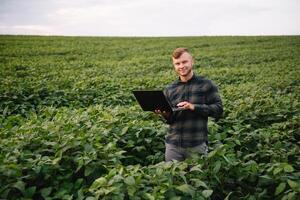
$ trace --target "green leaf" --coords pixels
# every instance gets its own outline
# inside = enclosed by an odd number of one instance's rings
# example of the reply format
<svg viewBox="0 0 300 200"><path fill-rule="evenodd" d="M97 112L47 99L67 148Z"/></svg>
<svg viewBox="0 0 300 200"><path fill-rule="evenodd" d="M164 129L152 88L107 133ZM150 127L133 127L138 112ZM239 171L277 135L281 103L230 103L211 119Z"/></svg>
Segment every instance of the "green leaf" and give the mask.
<svg viewBox="0 0 300 200"><path fill-rule="evenodd" d="M157 176L161 176L163 173L163 169L161 168L157 168L156 170L156 174Z"/></svg>
<svg viewBox="0 0 300 200"><path fill-rule="evenodd" d="M125 126L121 131L120 135L122 136L122 135L126 134L129 128L128 126Z"/></svg>
<svg viewBox="0 0 300 200"><path fill-rule="evenodd" d="M208 187L205 182L204 182L199 179L191 179L194 183L195 181L195 185L193 185L197 188L201 186L202 187L203 187L207 189Z"/></svg>
<svg viewBox="0 0 300 200"><path fill-rule="evenodd" d="M61 157L57 157L59 158L56 158L52 160L52 164L54 165L58 164L61 159Z"/></svg>
<svg viewBox="0 0 300 200"><path fill-rule="evenodd" d="M203 190L202 193L202 195L206 198L210 197L212 195L213 191L214 190Z"/></svg>
<svg viewBox="0 0 300 200"><path fill-rule="evenodd" d="M282 168L278 167L274 169L276 170L273 171L274 176L275 175L282 171Z"/></svg>
<svg viewBox="0 0 300 200"><path fill-rule="evenodd" d="M96 200L96 198L91 196L89 196L84 200Z"/></svg>
<svg viewBox="0 0 300 200"><path fill-rule="evenodd" d="M254 195L250 195L247 199L248 200L256 200L256 197Z"/></svg>
<svg viewBox="0 0 300 200"><path fill-rule="evenodd" d="M283 192L286 186L286 183L284 182L282 183L280 183L276 188L275 195L277 195Z"/></svg>
<svg viewBox="0 0 300 200"><path fill-rule="evenodd" d="M197 166L193 166L190 170L190 172L195 171L197 171L202 172L201 167L201 165L195 165Z"/></svg>
<svg viewBox="0 0 300 200"><path fill-rule="evenodd" d="M287 181L289 185L294 191L299 192L300 192L300 185L296 182L291 180L287 180Z"/></svg>
<svg viewBox="0 0 300 200"><path fill-rule="evenodd" d="M36 186L32 186L32 187L27 188L24 195L26 198L32 198L36 190Z"/></svg>
<svg viewBox="0 0 300 200"><path fill-rule="evenodd" d="M145 193L144 195L144 199L145 197L150 200L155 200L155 197L153 196L149 193Z"/></svg>
<svg viewBox="0 0 300 200"><path fill-rule="evenodd" d="M207 157L207 158L211 158L212 157L216 155L214 154L216 154L224 148L224 145L221 145L219 146L208 154Z"/></svg>
<svg viewBox="0 0 300 200"><path fill-rule="evenodd" d="M41 194L44 198L48 197L52 190L52 187L46 187L48 188L44 188L41 190Z"/></svg>
<svg viewBox="0 0 300 200"><path fill-rule="evenodd" d="M86 177L90 175L94 172L94 167L89 165L88 164L85 168L84 174Z"/></svg>
<svg viewBox="0 0 300 200"><path fill-rule="evenodd" d="M213 170L213 171L215 174L218 173L221 167L221 162L219 161L217 161Z"/></svg>
<svg viewBox="0 0 300 200"><path fill-rule="evenodd" d="M226 197L224 200L229 200L230 195L234 192L230 192Z"/></svg>
<svg viewBox="0 0 300 200"><path fill-rule="evenodd" d="M293 172L294 170L294 169L291 165L287 164L285 164L284 167L284 171L287 172Z"/></svg>
<svg viewBox="0 0 300 200"><path fill-rule="evenodd" d="M268 185L272 183L273 183L273 179L268 175L261 175L263 176L259 176L260 182L260 183L264 185Z"/></svg>
<svg viewBox="0 0 300 200"><path fill-rule="evenodd" d="M208 154L207 158L210 158L214 156L218 151L218 149L216 149L212 151Z"/></svg>
<svg viewBox="0 0 300 200"><path fill-rule="evenodd" d="M77 191L77 200L83 200L84 198L84 194L82 189L81 189Z"/></svg>
<svg viewBox="0 0 300 200"><path fill-rule="evenodd" d="M127 177L124 179L124 182L128 185L132 186L135 185L135 179L131 176Z"/></svg>
<svg viewBox="0 0 300 200"><path fill-rule="evenodd" d="M295 200L296 199L295 196L297 193L295 192L289 192L288 194L283 196L281 200Z"/></svg>
<svg viewBox="0 0 300 200"><path fill-rule="evenodd" d="M88 152L92 152L95 151L92 145L90 144L85 144L84 147L84 151Z"/></svg>
<svg viewBox="0 0 300 200"><path fill-rule="evenodd" d="M187 183L186 177L185 177L184 173L180 172L179 176L183 179L184 183Z"/></svg>
<svg viewBox="0 0 300 200"><path fill-rule="evenodd" d="M193 187L187 184L182 184L184 185L178 186L175 188L184 193L191 194L189 195L194 196L195 190Z"/></svg>
<svg viewBox="0 0 300 200"><path fill-rule="evenodd" d="M224 155L222 155L222 156L227 163L231 165L233 163Z"/></svg>
<svg viewBox="0 0 300 200"><path fill-rule="evenodd" d="M181 197L175 196L174 196L169 199L171 200L181 200Z"/></svg>
<svg viewBox="0 0 300 200"><path fill-rule="evenodd" d="M107 179L105 177L101 177L97 179L96 179L91 186L90 189L96 189L107 184Z"/></svg>
<svg viewBox="0 0 300 200"><path fill-rule="evenodd" d="M19 181L17 182L12 186L16 188L21 192L22 192L23 195L25 191L25 183L23 181Z"/></svg>
<svg viewBox="0 0 300 200"><path fill-rule="evenodd" d="M238 139L234 140L236 144L241 145L240 140L236 140Z"/></svg>
<svg viewBox="0 0 300 200"><path fill-rule="evenodd" d="M76 180L74 184L74 189L79 189L83 182L83 180L84 179L80 178Z"/></svg>

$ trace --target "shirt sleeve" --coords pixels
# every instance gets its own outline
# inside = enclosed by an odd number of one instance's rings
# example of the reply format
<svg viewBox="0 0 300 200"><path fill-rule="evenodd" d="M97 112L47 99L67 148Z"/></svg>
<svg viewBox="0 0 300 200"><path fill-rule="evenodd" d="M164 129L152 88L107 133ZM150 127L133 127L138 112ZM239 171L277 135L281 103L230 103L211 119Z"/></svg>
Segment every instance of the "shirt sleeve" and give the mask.
<svg viewBox="0 0 300 200"><path fill-rule="evenodd" d="M166 123L168 124L172 124L174 121L174 113L172 112L169 113L171 114L167 117L162 117L164 118ZM170 101L167 89L165 89L164 92L164 94L167 100L170 102Z"/></svg>
<svg viewBox="0 0 300 200"><path fill-rule="evenodd" d="M209 93L208 92L207 100L208 101L203 104L194 104L195 108L195 112L196 112L202 116L205 117L213 117L217 122L222 115L223 111L223 107L220 95L219 95L217 86L212 83L212 86Z"/></svg>

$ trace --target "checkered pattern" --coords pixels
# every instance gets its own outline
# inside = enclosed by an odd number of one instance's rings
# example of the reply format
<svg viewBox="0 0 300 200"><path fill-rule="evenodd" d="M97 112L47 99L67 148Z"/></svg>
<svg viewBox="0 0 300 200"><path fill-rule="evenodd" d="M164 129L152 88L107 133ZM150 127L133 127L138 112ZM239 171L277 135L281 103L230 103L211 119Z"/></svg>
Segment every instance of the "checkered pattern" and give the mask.
<svg viewBox="0 0 300 200"><path fill-rule="evenodd" d="M207 123L208 117L212 117L218 120L221 116L223 112L223 108L221 99L218 93L218 88L214 85L212 81L199 76L194 75L188 82L182 82L178 80L165 88L164 93L165 95L173 107L176 107L177 104L183 101L187 101L195 105L195 111L187 110L176 112L171 113L170 117L165 120L169 125L168 136L167 134L166 141L167 143L186 148L187 147L193 147L198 145L204 142L208 142L208 132Z"/></svg>

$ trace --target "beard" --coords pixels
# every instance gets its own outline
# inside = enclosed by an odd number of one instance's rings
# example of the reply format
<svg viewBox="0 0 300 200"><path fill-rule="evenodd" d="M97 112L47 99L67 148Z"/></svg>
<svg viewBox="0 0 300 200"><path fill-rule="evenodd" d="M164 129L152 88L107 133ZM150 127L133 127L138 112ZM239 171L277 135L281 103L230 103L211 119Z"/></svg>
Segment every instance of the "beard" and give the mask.
<svg viewBox="0 0 300 200"><path fill-rule="evenodd" d="M185 69L177 72L178 74L178 75L182 76L186 77L184 76L189 76L191 74L192 70L192 68L187 68L189 69Z"/></svg>

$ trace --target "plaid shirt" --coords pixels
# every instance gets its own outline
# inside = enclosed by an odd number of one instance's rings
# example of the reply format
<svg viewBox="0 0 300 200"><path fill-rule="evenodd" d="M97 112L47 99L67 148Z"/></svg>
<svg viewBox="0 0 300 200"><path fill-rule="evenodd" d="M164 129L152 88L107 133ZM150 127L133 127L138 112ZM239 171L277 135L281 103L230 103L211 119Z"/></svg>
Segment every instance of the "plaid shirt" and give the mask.
<svg viewBox="0 0 300 200"><path fill-rule="evenodd" d="M218 93L218 88L214 85L212 81L199 76L194 75L189 81L185 82L181 82L179 79L170 85L165 88L164 93L167 98L174 108L179 102L186 101L193 103L195 107L194 111L189 110L179 111L171 113L170 117L165 119L169 126L168 134L166 140L167 143L172 144L186 148L187 147L191 147L199 145L204 142L208 143L208 129L207 125L208 117L214 117L217 121L219 117L221 117L223 110L222 102L220 97Z"/></svg>

